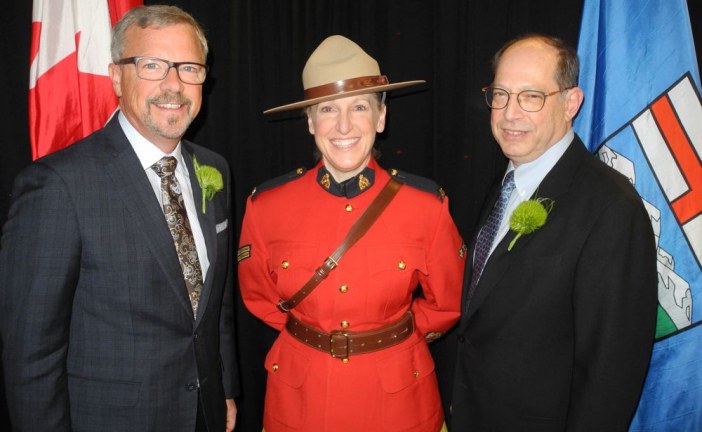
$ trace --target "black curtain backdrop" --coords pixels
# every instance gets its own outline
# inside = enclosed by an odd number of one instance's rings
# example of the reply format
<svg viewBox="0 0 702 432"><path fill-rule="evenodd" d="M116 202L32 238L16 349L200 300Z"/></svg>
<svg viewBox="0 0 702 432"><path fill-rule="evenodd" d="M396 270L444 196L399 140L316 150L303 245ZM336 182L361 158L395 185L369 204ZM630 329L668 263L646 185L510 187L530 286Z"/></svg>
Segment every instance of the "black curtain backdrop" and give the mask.
<svg viewBox="0 0 702 432"><path fill-rule="evenodd" d="M144 1L148 4L163 3L179 5L204 25L210 44L211 73L205 86L203 109L186 137L226 156L235 176L236 227L240 226L246 197L258 183L301 166L312 166L313 141L300 112L263 116L262 110L302 99L301 71L308 56L326 36L340 33L355 41L380 63L382 72L393 82L426 78L427 85L390 94L387 131L379 136L377 146L382 153L381 164L387 168L394 167L437 180L449 194L453 217L466 240L470 238L488 187L504 170L505 162L489 131L489 114L479 89L491 81L490 59L505 41L526 32L543 32L561 37L576 46L583 0L570 1L472 0L221 0ZM30 162L27 98L32 1L4 2L0 22L5 102L1 107L3 157L0 161L0 224L6 220L13 177ZM238 313L241 366L244 392L239 402L238 431L260 431L265 377L263 358L276 333L250 316L239 303ZM448 389L452 343L450 337L433 345L441 384ZM697 47L701 47L702 3L696 0L688 1ZM6 419L0 426L7 431Z"/></svg>

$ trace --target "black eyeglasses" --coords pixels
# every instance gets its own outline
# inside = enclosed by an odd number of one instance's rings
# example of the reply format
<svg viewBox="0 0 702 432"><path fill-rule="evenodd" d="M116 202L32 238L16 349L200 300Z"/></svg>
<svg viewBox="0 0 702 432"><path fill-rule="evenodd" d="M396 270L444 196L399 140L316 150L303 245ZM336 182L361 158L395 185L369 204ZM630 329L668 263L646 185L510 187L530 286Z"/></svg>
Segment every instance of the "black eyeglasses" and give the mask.
<svg viewBox="0 0 702 432"><path fill-rule="evenodd" d="M531 112L537 112L543 109L547 97L569 90L574 87L559 90L548 93L536 90L525 90L517 93L509 92L507 90L497 87L487 86L481 89L484 93L486 102L489 107L493 109L504 109L509 102L510 95L516 95L518 104L524 111Z"/></svg>
<svg viewBox="0 0 702 432"><path fill-rule="evenodd" d="M124 58L116 61L115 64L121 65L130 64L134 64L136 68L136 72L138 77L145 80L156 81L163 80L167 75L171 67L175 68L178 76L183 83L199 85L204 83L209 68L207 65L193 62L173 62L159 58L138 56L134 57Z"/></svg>

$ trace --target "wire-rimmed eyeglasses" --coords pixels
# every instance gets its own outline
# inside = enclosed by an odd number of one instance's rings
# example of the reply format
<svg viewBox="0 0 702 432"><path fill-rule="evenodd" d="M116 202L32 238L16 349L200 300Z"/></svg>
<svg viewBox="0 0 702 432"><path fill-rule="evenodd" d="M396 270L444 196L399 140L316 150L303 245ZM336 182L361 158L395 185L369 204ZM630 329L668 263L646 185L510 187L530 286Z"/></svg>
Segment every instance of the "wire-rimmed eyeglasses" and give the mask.
<svg viewBox="0 0 702 432"><path fill-rule="evenodd" d="M136 68L136 72L138 77L145 80L156 81L163 80L167 75L171 67L175 68L179 78L183 83L199 85L204 83L209 68L207 65L193 62L175 62L153 57L138 56L134 57L124 58L116 61L115 64L121 65L128 64L134 64Z"/></svg>
<svg viewBox="0 0 702 432"><path fill-rule="evenodd" d="M543 109L547 97L572 89L571 87L554 91L549 93L536 90L524 90L520 92L514 93L498 87L487 86L481 89L485 96L485 100L488 106L493 109L504 109L508 104L511 95L516 95L518 104L524 111L531 112L537 112Z"/></svg>

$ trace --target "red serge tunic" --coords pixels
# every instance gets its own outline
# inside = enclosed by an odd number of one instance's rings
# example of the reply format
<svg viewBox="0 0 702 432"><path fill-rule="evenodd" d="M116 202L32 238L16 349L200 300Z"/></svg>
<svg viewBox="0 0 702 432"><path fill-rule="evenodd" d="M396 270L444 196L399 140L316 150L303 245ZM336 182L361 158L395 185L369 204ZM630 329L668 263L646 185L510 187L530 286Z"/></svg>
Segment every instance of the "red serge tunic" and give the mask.
<svg viewBox="0 0 702 432"><path fill-rule="evenodd" d="M414 176L395 176L405 184L368 232L343 256L338 265L322 283L290 313L306 324L328 332L343 327L350 331L371 330L400 320L409 308L414 313L415 333L401 343L375 352L350 356L347 363L295 340L284 328L287 316L275 307L281 298L288 299L308 281L317 267L337 248L353 224L392 177L372 160L364 171L367 186L345 196L336 196L325 187L323 163L307 173L301 170L284 184L252 194L247 203L238 253L240 289L247 308L255 315L281 332L268 354L264 363L268 373L263 424L266 432L293 431L415 431L438 432L444 422L433 363L426 340L448 330L459 318L465 248L449 213L448 202L436 185L434 194L412 187ZM412 296L419 283L423 294Z"/></svg>

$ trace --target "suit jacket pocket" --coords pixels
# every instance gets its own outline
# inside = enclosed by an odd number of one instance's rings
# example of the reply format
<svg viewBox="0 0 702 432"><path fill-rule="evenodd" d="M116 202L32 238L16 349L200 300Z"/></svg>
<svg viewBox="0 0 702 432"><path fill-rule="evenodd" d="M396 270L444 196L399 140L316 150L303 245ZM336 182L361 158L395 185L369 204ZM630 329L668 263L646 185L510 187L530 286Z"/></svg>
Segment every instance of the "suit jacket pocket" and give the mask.
<svg viewBox="0 0 702 432"><path fill-rule="evenodd" d="M220 222L215 225L216 233L218 234L222 233L226 233L228 231L226 231L228 227L228 219L223 220L225 221Z"/></svg>
<svg viewBox="0 0 702 432"><path fill-rule="evenodd" d="M133 407L137 405L139 398L141 384L137 382L88 378L80 377L68 374L68 383L70 398L83 404L102 405L117 407Z"/></svg>

